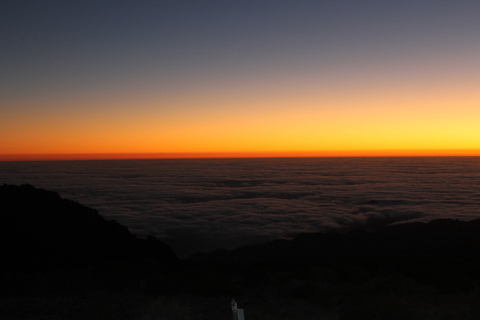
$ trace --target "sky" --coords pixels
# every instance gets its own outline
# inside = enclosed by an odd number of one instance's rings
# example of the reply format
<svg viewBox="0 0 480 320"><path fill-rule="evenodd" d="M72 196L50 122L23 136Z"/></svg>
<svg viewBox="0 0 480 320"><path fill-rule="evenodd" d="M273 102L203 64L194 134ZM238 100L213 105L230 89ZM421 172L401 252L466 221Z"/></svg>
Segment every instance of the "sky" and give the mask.
<svg viewBox="0 0 480 320"><path fill-rule="evenodd" d="M480 155L480 1L415 0L395 1L352 0L340 1L87 1L37 1L7 0L0 3L0 160L147 157L300 156L423 155Z"/></svg>

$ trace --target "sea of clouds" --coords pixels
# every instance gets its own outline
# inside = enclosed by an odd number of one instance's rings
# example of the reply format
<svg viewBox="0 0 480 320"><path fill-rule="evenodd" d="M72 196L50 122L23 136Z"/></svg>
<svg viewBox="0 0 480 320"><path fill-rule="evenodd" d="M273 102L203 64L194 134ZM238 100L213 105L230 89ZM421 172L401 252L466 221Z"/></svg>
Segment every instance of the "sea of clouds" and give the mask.
<svg viewBox="0 0 480 320"><path fill-rule="evenodd" d="M440 157L436 158L323 158L257 159L133 160L25 162L0 162L0 183L15 184L30 184L37 187L59 192L61 196L94 208L107 219L114 219L127 226L132 233L140 236L153 235L171 245L179 256L184 257L194 252L209 251L221 248L229 249L242 245L280 238L290 238L302 232L314 232L360 225L377 226L408 221L428 221L439 218L450 218L469 220L480 217L480 157Z"/></svg>

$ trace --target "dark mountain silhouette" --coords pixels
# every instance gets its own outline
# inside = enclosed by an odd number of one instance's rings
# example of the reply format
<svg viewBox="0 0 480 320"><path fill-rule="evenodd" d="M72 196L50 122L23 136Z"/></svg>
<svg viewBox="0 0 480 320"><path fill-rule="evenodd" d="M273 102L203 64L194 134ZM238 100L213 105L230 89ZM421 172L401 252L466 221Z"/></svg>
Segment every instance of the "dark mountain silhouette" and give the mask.
<svg viewBox="0 0 480 320"><path fill-rule="evenodd" d="M383 227L373 231L367 231L361 228L351 230L347 232L304 233L300 234L292 240L276 240L261 244L244 246L231 251L221 250L210 253L203 253L195 254L190 257L191 261L212 260L223 262L232 262L253 263L265 261L282 261L291 260L299 262L317 262L322 263L339 260L374 259L388 258L402 256L429 255L476 256L480 255L480 219L469 221L463 221L448 219L439 219L427 223L415 222Z"/></svg>
<svg viewBox="0 0 480 320"><path fill-rule="evenodd" d="M245 246L231 251L221 250L213 252L192 255L187 261L180 261L166 244L153 238L139 239L130 233L127 228L114 221L106 221L97 211L70 200L62 199L57 193L35 188L29 185L16 186L4 185L0 187L0 250L3 263L0 267L4 274L23 272L40 275L73 272L107 278L115 274L131 278L136 276L155 280L146 287L156 287L151 292L178 292L191 291L191 286L212 291L212 285L198 280L219 276L227 287L232 270L236 270L236 276L248 282L249 275L256 266L262 265L264 270L275 270L294 265L304 268L321 266L340 272L363 267L372 277L383 272L402 274L422 284L433 284L440 288L448 281L452 290L471 290L479 281L478 267L480 263L480 220L466 221L444 219L423 223L408 223L383 227L373 231L359 228L342 233L337 232L301 234L292 240L276 240L262 244ZM238 266L230 270L224 266ZM164 273L166 264L171 267Z"/></svg>
<svg viewBox="0 0 480 320"><path fill-rule="evenodd" d="M26 305L33 302L32 297L42 296L39 304L68 295L72 304L79 295L89 297L92 293L108 291L128 299L128 292L141 292L147 296L172 296L184 294L218 298L226 307L233 296L249 312L261 310L263 303L273 310L283 310L284 305L274 304L277 298L286 299L294 310L295 303L312 305L340 315L340 319L422 319L430 317L433 311L446 315L465 314L454 318L478 318L480 310L476 299L480 285L480 220L466 221L444 219L423 223L411 223L364 229L360 228L335 232L301 234L291 240L279 240L227 250L195 254L188 259L180 260L166 244L153 238L139 239L130 233L127 228L114 221L106 221L97 211L70 200L62 199L57 193L35 188L30 185L15 186L3 184L0 188L0 298ZM0 317L11 314L10 319L18 319L18 310L5 303L0 307ZM50 315L63 308L40 308L29 317L37 320L40 314ZM216 312L214 317L204 317L210 319L224 319L224 313ZM73 316L79 309L73 307L66 313ZM451 301L456 309L450 309L443 301ZM106 301L108 309L117 302ZM465 312L457 310L459 302L463 308ZM216 303L211 310L219 309Z"/></svg>
<svg viewBox="0 0 480 320"><path fill-rule="evenodd" d="M157 269L167 263L175 263L178 259L170 247L155 238L139 239L130 233L127 228L114 221L106 221L97 211L70 200L62 199L57 193L35 188L30 185L15 186L3 184L0 188L0 257L2 261L0 268L4 277L0 280L9 281L11 275L27 274L39 277L58 278L61 274L71 279L75 277L85 280L93 279L105 281L110 278L112 283L120 284L115 277L132 277L146 272L148 268Z"/></svg>
<svg viewBox="0 0 480 320"><path fill-rule="evenodd" d="M313 274L319 270L329 270L334 274L344 281L365 281L385 276L385 274L398 275L411 279L421 285L432 285L442 294L461 292L466 293L471 292L480 285L480 273L478 272L480 264L480 219L471 221L462 221L447 219L441 219L425 223L408 223L383 227L373 231L366 231L360 228L343 233L319 233L301 234L292 240L275 240L262 244L246 246L231 251L221 250L210 253L195 254L190 257L191 261L236 266L240 265L247 269L254 265L257 269L254 278L257 283L262 283L273 274L280 272L289 273L291 277L299 277L298 270L302 270L300 278Z"/></svg>

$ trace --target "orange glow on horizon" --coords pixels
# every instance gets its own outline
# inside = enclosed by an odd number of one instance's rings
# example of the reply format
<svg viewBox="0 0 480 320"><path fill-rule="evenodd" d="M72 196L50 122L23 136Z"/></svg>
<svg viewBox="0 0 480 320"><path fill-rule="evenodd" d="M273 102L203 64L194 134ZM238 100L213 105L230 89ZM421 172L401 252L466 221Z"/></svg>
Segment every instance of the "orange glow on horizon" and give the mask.
<svg viewBox="0 0 480 320"><path fill-rule="evenodd" d="M58 161L81 160L106 160L139 159L191 159L236 158L299 158L316 157L320 158L325 157L433 157L466 156L480 156L480 149L474 150L368 150L346 151L315 151L293 152L225 152L171 153L118 153L74 154L12 154L0 155L0 161Z"/></svg>
<svg viewBox="0 0 480 320"><path fill-rule="evenodd" d="M353 156L395 156L480 155L478 120L480 116L476 94L466 92L461 98L459 93L450 99L446 99L445 95L430 99L424 94L410 96L388 93L386 89L378 93L364 89L361 94L340 95L340 91L322 95L310 92L290 92L286 89L279 95L260 93L245 97L227 92L211 96L168 96L162 99L158 97L145 95L144 99L135 104L132 99L113 98L109 100L76 101L75 114L60 108L69 101L52 101L51 105L57 106L59 112L43 113L33 107L48 105L48 101L31 101L29 105L32 111L28 114L9 112L3 118L0 139L0 160L15 159L103 159L176 158L294 157ZM164 104L171 106L171 110L167 112L160 108ZM141 112L130 106L142 105ZM109 109L102 109L102 105L110 105Z"/></svg>

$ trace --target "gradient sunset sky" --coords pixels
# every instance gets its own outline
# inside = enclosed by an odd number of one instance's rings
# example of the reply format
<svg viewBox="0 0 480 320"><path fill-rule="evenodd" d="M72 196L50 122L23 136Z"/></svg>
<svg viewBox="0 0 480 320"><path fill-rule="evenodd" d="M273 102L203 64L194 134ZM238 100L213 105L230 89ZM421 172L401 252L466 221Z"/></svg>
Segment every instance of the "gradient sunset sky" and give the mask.
<svg viewBox="0 0 480 320"><path fill-rule="evenodd" d="M480 1L405 0L387 1L352 0L307 1L14 1L0 2L0 159L19 159L121 157L155 157L351 155L480 155Z"/></svg>

